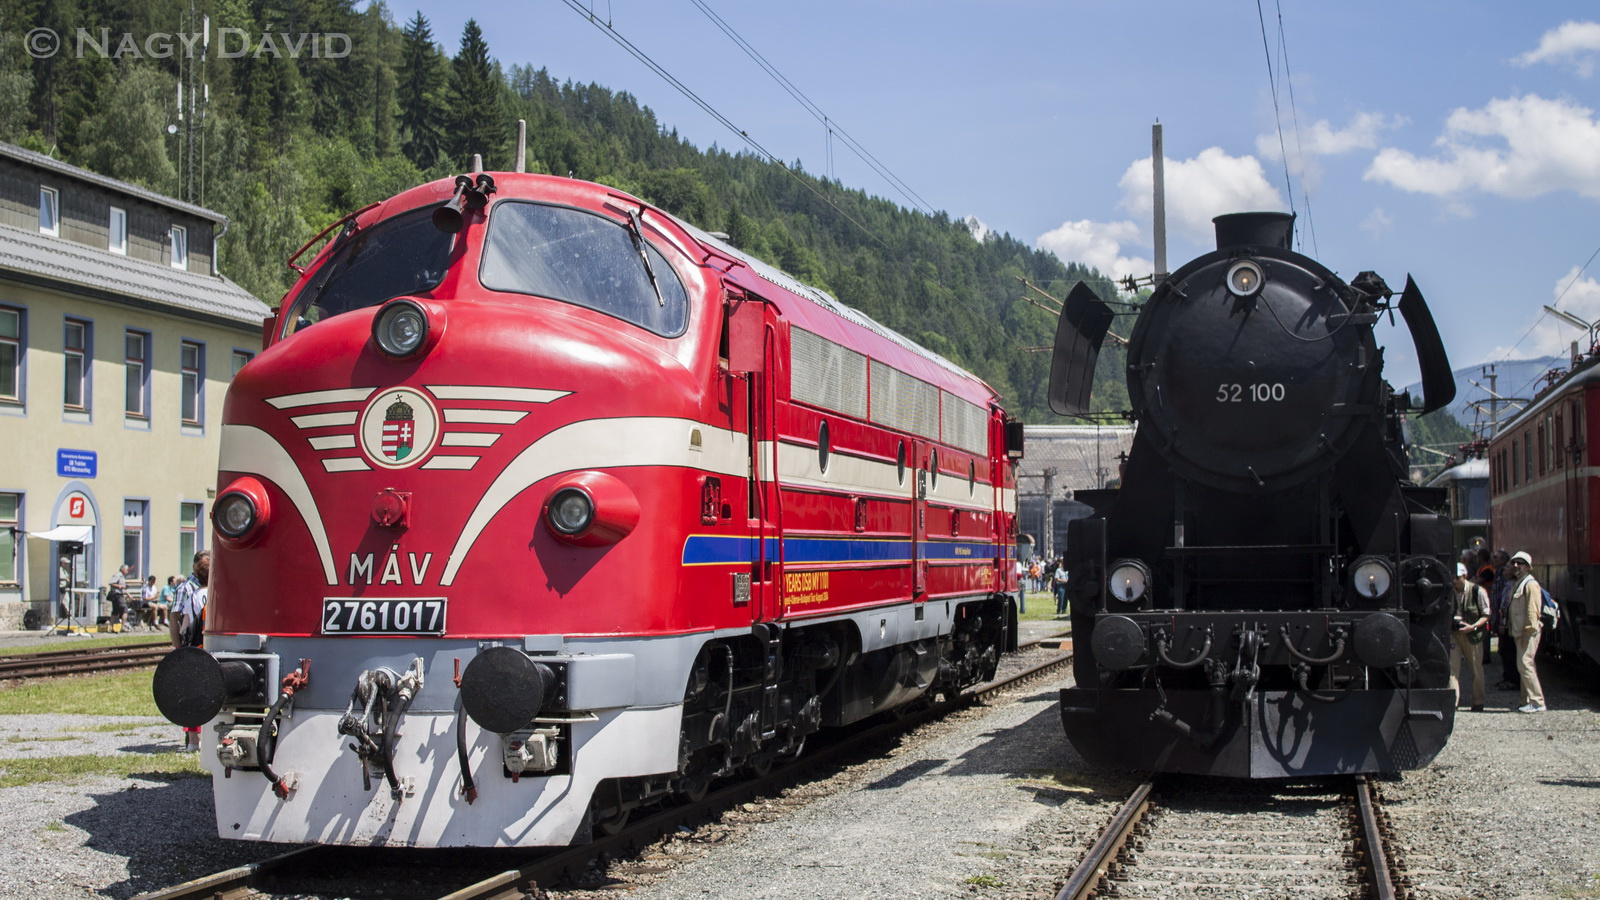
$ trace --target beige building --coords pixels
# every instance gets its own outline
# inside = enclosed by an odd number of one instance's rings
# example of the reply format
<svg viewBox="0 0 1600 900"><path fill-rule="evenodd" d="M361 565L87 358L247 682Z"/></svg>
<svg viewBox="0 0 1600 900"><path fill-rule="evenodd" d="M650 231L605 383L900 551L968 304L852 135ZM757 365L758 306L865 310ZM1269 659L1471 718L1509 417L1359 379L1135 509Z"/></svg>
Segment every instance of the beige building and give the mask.
<svg viewBox="0 0 1600 900"><path fill-rule="evenodd" d="M259 350L266 305L217 273L216 248L228 225L225 216L10 145L0 143L0 630L47 625L65 611L92 618L99 613L99 594L125 562L141 577L186 574L193 551L210 545L210 503L214 490L224 393L233 374Z"/></svg>

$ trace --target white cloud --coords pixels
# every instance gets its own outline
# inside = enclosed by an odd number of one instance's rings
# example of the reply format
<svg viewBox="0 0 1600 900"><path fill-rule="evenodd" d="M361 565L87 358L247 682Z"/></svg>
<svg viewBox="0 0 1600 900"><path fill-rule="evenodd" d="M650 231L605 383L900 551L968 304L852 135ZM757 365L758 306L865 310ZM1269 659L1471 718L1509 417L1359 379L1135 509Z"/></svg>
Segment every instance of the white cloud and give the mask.
<svg viewBox="0 0 1600 900"><path fill-rule="evenodd" d="M1128 242L1146 243L1138 226L1130 221L1102 223L1085 220L1067 222L1039 237L1035 244L1041 249L1052 252L1065 262L1077 262L1117 278L1129 275L1140 277L1150 275L1154 267L1152 260L1123 254L1122 247Z"/></svg>
<svg viewBox="0 0 1600 900"><path fill-rule="evenodd" d="M1379 113L1362 112L1355 115L1346 128L1336 128L1326 120L1317 120L1298 134L1284 133L1282 145L1276 132L1260 135L1256 139L1257 152L1263 159L1282 160L1284 149L1288 152L1290 170L1296 176L1305 180L1309 189L1315 190L1324 172L1317 162L1319 157L1345 154L1357 150L1377 147L1379 131L1401 126L1406 121L1402 116L1389 117Z"/></svg>
<svg viewBox="0 0 1600 900"><path fill-rule="evenodd" d="M1545 313L1541 310L1531 332L1516 348L1521 358L1554 355L1566 356L1573 340L1579 341L1579 350L1587 351L1587 334L1577 327ZM1550 304L1583 320L1593 322L1600 320L1600 283L1595 277L1579 278L1580 268L1574 267L1556 281L1552 288ZM1498 347L1487 358L1500 358L1509 354L1510 348Z"/></svg>
<svg viewBox="0 0 1600 900"><path fill-rule="evenodd" d="M1513 62L1524 67L1540 63L1548 63L1570 66L1580 77L1589 78L1594 74L1597 60L1600 56L1600 23L1569 21L1543 34L1538 48L1516 57Z"/></svg>
<svg viewBox="0 0 1600 900"><path fill-rule="evenodd" d="M1558 190L1570 190L1588 198L1600 199L1600 125L1592 110L1563 99L1553 100L1531 95L1494 100L1479 110L1457 109L1448 117L1444 134L1435 141L1439 154L1423 157L1395 148L1380 149L1364 176L1366 180L1386 182L1407 191L1457 199L1459 195L1474 190L1522 200Z"/></svg>
<svg viewBox="0 0 1600 900"><path fill-rule="evenodd" d="M1393 230L1393 220L1382 206L1374 208L1359 227L1369 232L1375 237L1381 237Z"/></svg>
<svg viewBox="0 0 1600 900"><path fill-rule="evenodd" d="M1164 161L1166 216L1169 230L1208 247L1214 243L1213 216L1229 213L1284 209L1279 191L1268 182L1259 159L1252 156L1231 157L1218 147L1210 147L1192 159ZM1131 164L1119 182L1124 194L1120 205L1143 221L1149 221L1153 210L1151 158L1147 157Z"/></svg>

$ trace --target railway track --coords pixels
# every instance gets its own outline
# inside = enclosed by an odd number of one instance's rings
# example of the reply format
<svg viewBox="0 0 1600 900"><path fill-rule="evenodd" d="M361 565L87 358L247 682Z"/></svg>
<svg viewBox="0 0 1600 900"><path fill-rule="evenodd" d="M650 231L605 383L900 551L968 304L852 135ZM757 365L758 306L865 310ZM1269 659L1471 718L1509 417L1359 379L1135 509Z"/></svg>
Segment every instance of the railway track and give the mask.
<svg viewBox="0 0 1600 900"><path fill-rule="evenodd" d="M157 665L172 648L168 641L153 641L108 647L72 649L31 654L17 654L0 656L0 680L27 679L151 667Z"/></svg>
<svg viewBox="0 0 1600 900"><path fill-rule="evenodd" d="M1411 896L1403 879L1394 878L1386 820L1364 775L1285 785L1240 784L1230 781L1147 782L1138 786L1105 827L1055 900L1189 896L1347 898L1390 900Z"/></svg>
<svg viewBox="0 0 1600 900"><path fill-rule="evenodd" d="M715 819L723 812L760 797L770 795L820 769L849 764L864 747L911 730L938 717L1058 671L1072 659L1068 649L1012 675L969 689L958 697L878 725L844 735L825 746L808 748L804 755L761 776L748 778L715 790L697 802L680 803L636 819L610 836L598 834L592 843L550 850L476 852L464 855L454 851L411 851L319 846L304 847L263 861L142 895L135 900L240 900L281 890L301 893L299 881L330 871L341 871L340 882L365 884L369 892L376 885L392 886L420 881L414 868L436 875L436 860L449 858L463 876L447 890L423 885L403 895L448 900L522 900L583 873L594 863L631 852L683 827L691 828ZM466 871L494 868L492 875L466 875ZM1024 650L1062 636L1024 643ZM386 889L382 897L402 896Z"/></svg>

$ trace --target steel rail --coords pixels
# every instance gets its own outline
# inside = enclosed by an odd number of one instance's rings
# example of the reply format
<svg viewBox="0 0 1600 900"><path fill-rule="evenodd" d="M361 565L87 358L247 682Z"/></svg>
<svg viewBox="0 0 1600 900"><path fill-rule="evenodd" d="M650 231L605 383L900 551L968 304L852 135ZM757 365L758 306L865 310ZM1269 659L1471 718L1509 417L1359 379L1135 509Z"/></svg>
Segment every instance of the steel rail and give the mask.
<svg viewBox="0 0 1600 900"><path fill-rule="evenodd" d="M313 845L303 847L260 861L199 878L174 886L136 895L135 900L238 900L254 889L262 886L263 881L281 871L308 864L328 850L324 845Z"/></svg>
<svg viewBox="0 0 1600 900"><path fill-rule="evenodd" d="M1145 782L1137 787L1103 830L1082 861L1056 896L1056 900L1083 900L1096 896L1100 884L1105 877L1112 862L1121 851L1151 806L1150 796L1154 788L1154 782Z"/></svg>
<svg viewBox="0 0 1600 900"><path fill-rule="evenodd" d="M39 659L21 656L0 660L0 679L29 679L115 670L153 667L171 651L170 645L164 642L157 645L146 645L141 649L106 648L49 655Z"/></svg>
<svg viewBox="0 0 1600 900"><path fill-rule="evenodd" d="M1358 816L1358 837L1366 853L1367 863L1364 875L1373 900L1396 900L1397 895L1377 811L1377 805L1373 800L1367 775L1356 776L1355 793Z"/></svg>

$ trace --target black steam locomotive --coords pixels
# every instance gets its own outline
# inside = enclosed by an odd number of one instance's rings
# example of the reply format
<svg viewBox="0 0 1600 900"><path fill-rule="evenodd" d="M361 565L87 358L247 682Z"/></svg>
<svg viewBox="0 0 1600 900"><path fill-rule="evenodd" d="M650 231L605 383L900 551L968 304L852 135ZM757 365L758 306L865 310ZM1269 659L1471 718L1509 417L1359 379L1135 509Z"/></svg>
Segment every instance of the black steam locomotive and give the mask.
<svg viewBox="0 0 1600 900"><path fill-rule="evenodd" d="M1091 762L1136 769L1258 778L1392 771L1425 765L1443 748L1453 727L1455 699L1448 685L1448 632L1451 617L1452 531L1439 491L1410 485L1401 419L1415 404L1384 381L1373 325L1397 307L1412 334L1423 376L1422 412L1445 406L1455 394L1448 361L1426 303L1410 278L1397 302L1381 277L1365 271L1348 283L1320 264L1290 249L1293 217L1279 212L1217 217L1218 248L1177 269L1147 300L1128 341L1126 377L1137 429L1120 488L1075 494L1096 512L1070 524L1067 539L1077 687L1061 691L1061 715L1070 742ZM1058 327L1049 394L1053 410L1066 416L1086 413L1095 361L1113 318L1110 309L1082 284L1069 297Z"/></svg>

